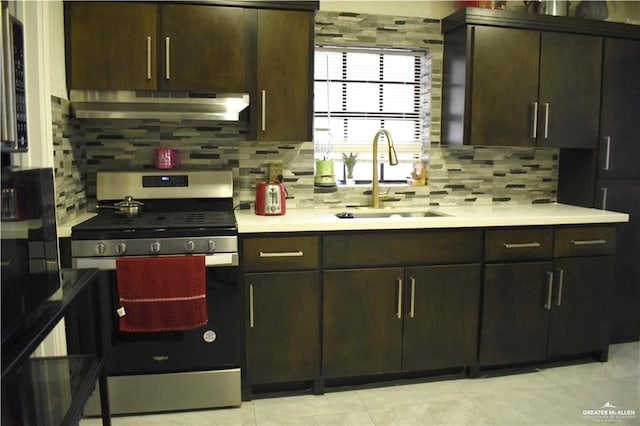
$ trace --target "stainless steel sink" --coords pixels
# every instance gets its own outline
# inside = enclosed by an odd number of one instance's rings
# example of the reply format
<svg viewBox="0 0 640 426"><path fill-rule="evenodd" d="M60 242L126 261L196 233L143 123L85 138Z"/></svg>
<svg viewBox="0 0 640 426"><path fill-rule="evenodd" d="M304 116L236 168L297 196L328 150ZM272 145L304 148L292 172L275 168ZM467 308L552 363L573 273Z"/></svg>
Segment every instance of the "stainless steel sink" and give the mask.
<svg viewBox="0 0 640 426"><path fill-rule="evenodd" d="M431 211L402 211L389 210L385 211L366 211L362 212L358 211L347 211L336 214L337 217L343 219L366 219L375 218L379 219L390 218L414 218L437 217L446 216L443 214Z"/></svg>

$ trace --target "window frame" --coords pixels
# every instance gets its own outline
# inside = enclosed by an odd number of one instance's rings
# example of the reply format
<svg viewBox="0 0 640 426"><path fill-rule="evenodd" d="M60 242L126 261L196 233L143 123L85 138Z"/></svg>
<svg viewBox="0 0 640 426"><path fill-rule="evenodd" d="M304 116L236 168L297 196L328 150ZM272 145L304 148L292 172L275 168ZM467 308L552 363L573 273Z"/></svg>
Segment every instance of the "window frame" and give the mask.
<svg viewBox="0 0 640 426"><path fill-rule="evenodd" d="M342 86L340 104L343 110L339 111L330 108L330 99L324 104L327 108L318 110L318 99L314 99L314 146L316 159L332 159L336 164L337 178L347 179L342 159L342 154L357 153L358 159L354 173L355 181L371 181L371 166L372 139L377 129L371 128L371 136L354 140L349 137L349 120L380 120L380 127L388 129L395 137L391 124L395 118L403 125L407 122L412 122L411 131L405 131L404 135L411 133L412 141L394 137L394 142L403 171L385 168L387 150L382 147L378 150L381 180L390 180L396 182L405 181L410 174L414 163L422 160L425 153L424 145L429 143L429 102L424 99L429 96L430 72L425 72L425 67L430 68L430 53L425 49L315 45L314 89L319 84L324 84L327 88L321 95L330 96L329 85L336 82ZM383 111L347 111L348 92L347 84L364 83L378 86L377 90L378 108L380 110L385 99L384 89L389 87L408 86L413 87L412 111L387 112ZM360 53L379 55L380 67L377 79L347 79L349 54ZM385 61L392 55L413 56L413 81L404 81L385 79L384 70ZM341 55L341 78L332 80L331 75L336 73L336 69L318 72L318 66L330 67L326 61L317 61L317 55L323 52L330 52ZM336 120L342 120L340 135L335 138ZM319 96L317 89L314 96ZM320 124L324 120L324 126Z"/></svg>

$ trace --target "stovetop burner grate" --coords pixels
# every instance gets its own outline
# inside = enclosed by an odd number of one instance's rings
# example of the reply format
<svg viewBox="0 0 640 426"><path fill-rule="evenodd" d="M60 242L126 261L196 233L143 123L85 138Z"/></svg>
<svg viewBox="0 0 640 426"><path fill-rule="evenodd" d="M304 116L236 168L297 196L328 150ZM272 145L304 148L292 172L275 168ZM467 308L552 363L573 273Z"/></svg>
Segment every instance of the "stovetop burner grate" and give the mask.
<svg viewBox="0 0 640 426"><path fill-rule="evenodd" d="M132 218L121 217L112 212L101 212L96 216L74 227L71 232L77 236L84 235L87 239L91 234L100 233L100 238L107 238L111 235L123 238L122 233L139 234L143 232L147 235L158 233L169 235L201 235L205 233L214 234L221 230L232 230L236 229L235 219L232 211L191 211L189 212L144 212L141 216Z"/></svg>
<svg viewBox="0 0 640 426"><path fill-rule="evenodd" d="M206 217L204 213L202 212L191 212L184 215L186 216L184 220L185 224L186 223L192 224L190 223L199 224L204 224L206 221Z"/></svg>

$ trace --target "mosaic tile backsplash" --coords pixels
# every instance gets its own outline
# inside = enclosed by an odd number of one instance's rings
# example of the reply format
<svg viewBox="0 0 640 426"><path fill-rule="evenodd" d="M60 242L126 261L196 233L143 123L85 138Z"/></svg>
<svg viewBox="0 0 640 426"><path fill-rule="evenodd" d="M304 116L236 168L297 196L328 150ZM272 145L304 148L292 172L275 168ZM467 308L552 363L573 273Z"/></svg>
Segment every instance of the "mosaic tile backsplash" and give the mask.
<svg viewBox="0 0 640 426"><path fill-rule="evenodd" d="M97 170L154 168L155 148L170 147L180 151L183 168L233 169L235 184L234 199L236 203L253 201L255 182L265 179L269 163L282 162L284 180L288 193L287 208L310 208L334 206L365 205L370 202L370 185L341 186L335 191L316 191L313 184L314 164L313 141L279 142L247 141L247 122L231 122L150 120L79 120L69 117L69 101L52 97L54 152L57 194L58 220L62 223L87 210L95 201L95 178ZM316 16L316 41L320 44L351 44L361 46L415 47L428 49L431 66L431 82L429 107L431 147L425 143L425 157L429 157L427 186L381 185L382 190L388 190L394 206L418 206L478 203L531 203L556 201L559 150L535 148L440 147L440 117L442 70L442 39L439 21L431 19L409 18L319 11Z"/></svg>

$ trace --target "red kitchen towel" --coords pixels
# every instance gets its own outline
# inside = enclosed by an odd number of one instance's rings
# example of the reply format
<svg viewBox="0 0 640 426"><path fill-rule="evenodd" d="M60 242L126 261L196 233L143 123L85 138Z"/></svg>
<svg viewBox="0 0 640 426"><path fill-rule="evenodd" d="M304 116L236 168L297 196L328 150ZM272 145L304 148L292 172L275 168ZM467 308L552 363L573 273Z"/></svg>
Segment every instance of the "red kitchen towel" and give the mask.
<svg viewBox="0 0 640 426"><path fill-rule="evenodd" d="M119 317L119 330L126 332L150 332L184 330L197 328L207 323L206 284L205 256L180 256L176 257L123 258L116 258L117 287L120 305L117 310Z"/></svg>

